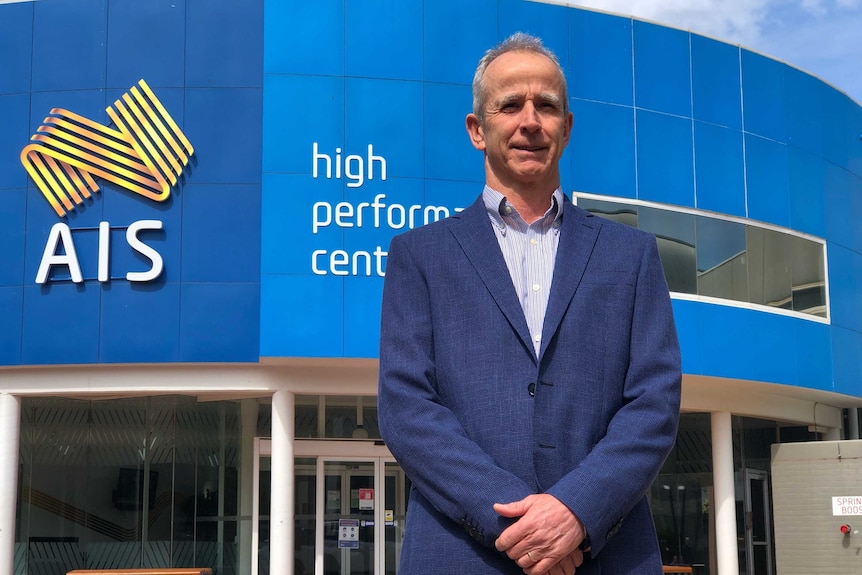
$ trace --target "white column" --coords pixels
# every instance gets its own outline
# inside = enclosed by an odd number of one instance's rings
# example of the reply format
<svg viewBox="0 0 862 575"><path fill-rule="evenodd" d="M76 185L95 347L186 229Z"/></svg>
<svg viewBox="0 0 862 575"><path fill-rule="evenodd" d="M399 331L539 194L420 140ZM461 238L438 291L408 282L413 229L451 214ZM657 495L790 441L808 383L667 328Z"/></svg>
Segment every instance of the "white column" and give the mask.
<svg viewBox="0 0 862 575"><path fill-rule="evenodd" d="M715 508L715 528L718 575L739 575L739 567L737 541L736 505L734 478L732 428L732 417L730 412L712 412L711 417L713 473Z"/></svg>
<svg viewBox="0 0 862 575"><path fill-rule="evenodd" d="M284 390L275 391L272 400L271 485L270 534L270 574L287 574L293 572L294 564L294 448L293 444L294 434L294 419L295 399L293 394Z"/></svg>
<svg viewBox="0 0 862 575"><path fill-rule="evenodd" d="M849 439L852 440L860 439L859 417L858 408L848 408L848 421L849 419L848 427Z"/></svg>
<svg viewBox="0 0 862 575"><path fill-rule="evenodd" d="M257 422L259 409L258 399L245 399L241 401L240 414L241 437L240 478L239 545L239 575L250 575L251 571L252 561L257 561L257 557L252 557L252 528L253 482L257 480L254 474L254 440L257 430Z"/></svg>
<svg viewBox="0 0 862 575"><path fill-rule="evenodd" d="M0 573L14 573L15 519L17 504L17 478L19 462L20 412L20 400L16 396L0 392Z"/></svg>

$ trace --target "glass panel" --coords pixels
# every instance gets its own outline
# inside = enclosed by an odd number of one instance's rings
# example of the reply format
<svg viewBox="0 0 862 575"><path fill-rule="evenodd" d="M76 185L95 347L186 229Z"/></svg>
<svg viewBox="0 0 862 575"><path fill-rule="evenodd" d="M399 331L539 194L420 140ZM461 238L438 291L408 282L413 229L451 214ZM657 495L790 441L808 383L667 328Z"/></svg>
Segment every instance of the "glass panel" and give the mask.
<svg viewBox="0 0 862 575"><path fill-rule="evenodd" d="M697 267L698 273L697 283L698 287L698 294L708 296L739 301L748 301L748 287L745 225L713 218L698 216L696 220Z"/></svg>
<svg viewBox="0 0 862 575"><path fill-rule="evenodd" d="M325 401L325 416L324 437L336 439L350 438L355 439L381 439L377 422L377 416L376 397L352 396L327 396L320 401Z"/></svg>
<svg viewBox="0 0 862 575"><path fill-rule="evenodd" d="M749 296L752 303L784 309L792 309L790 256L792 236L782 233L753 226L746 227L749 273Z"/></svg>
<svg viewBox="0 0 862 575"><path fill-rule="evenodd" d="M372 575L374 571L374 508L376 500L374 489L374 462L343 462L331 461L324 464L325 503L324 524L324 575Z"/></svg>
<svg viewBox="0 0 862 575"><path fill-rule="evenodd" d="M385 569L386 575L395 575L398 571L400 555L406 521L406 515L410 486L410 482L398 464L393 462L387 462L385 466L385 508L384 512L385 530Z"/></svg>
<svg viewBox="0 0 862 575"><path fill-rule="evenodd" d="M826 313L825 286L825 274L822 244L791 235L791 258L793 305L793 310L824 317Z"/></svg>
<svg viewBox="0 0 862 575"><path fill-rule="evenodd" d="M639 228L655 235L669 291L697 294L697 274L695 244L695 217L690 214L646 207L639 207L637 224Z"/></svg>
<svg viewBox="0 0 862 575"><path fill-rule="evenodd" d="M753 548L753 557L754 569L752 575L769 575L768 566L768 547L763 545L755 545Z"/></svg>
<svg viewBox="0 0 862 575"><path fill-rule="evenodd" d="M319 396L301 396L297 395L295 399L295 438L319 438L318 425L318 404Z"/></svg>
<svg viewBox="0 0 862 575"><path fill-rule="evenodd" d="M637 208L628 204L583 198L578 198L577 201L578 206L596 215L634 227L638 227L638 221Z"/></svg>
<svg viewBox="0 0 862 575"><path fill-rule="evenodd" d="M710 511L712 504L711 426L709 415L698 413L681 414L678 436L675 445L650 491L650 502L659 538L663 562L667 565L691 565L698 574L710 574L709 553L711 534Z"/></svg>
<svg viewBox="0 0 862 575"><path fill-rule="evenodd" d="M765 483L763 479L757 478L751 478L749 487L751 495L752 529L752 538L754 542L766 542L766 530L768 527L766 524L766 511L764 503L765 491Z"/></svg>
<svg viewBox="0 0 862 575"><path fill-rule="evenodd" d="M295 496L294 500L295 508L295 574L313 573L316 520L316 460L312 458L296 458L295 463Z"/></svg>

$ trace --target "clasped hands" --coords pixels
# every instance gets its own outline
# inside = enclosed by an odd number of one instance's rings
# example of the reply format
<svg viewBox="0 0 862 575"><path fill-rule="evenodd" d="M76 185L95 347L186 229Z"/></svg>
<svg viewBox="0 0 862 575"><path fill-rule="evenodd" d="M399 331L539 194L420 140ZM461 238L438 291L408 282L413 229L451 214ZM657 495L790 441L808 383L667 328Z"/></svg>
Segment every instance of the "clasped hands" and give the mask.
<svg viewBox="0 0 862 575"><path fill-rule="evenodd" d="M583 551L578 548L586 535L583 524L566 506L553 496L548 494L534 494L516 502L494 505L495 512L504 517L517 518L516 522L503 531L495 543L497 550L505 553L528 575L573 575L584 559Z"/></svg>

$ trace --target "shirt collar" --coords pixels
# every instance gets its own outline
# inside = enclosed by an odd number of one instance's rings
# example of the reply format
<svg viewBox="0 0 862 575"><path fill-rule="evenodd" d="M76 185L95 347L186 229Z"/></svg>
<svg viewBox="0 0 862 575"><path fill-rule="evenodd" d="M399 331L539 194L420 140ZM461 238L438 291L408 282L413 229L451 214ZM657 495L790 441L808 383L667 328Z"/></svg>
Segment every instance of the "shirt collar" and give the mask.
<svg viewBox="0 0 862 575"><path fill-rule="evenodd" d="M506 230L507 224L504 218L509 217L520 216L517 212L514 207L509 204L507 198L501 193L486 184L483 191L483 201L489 216L493 224L502 230ZM562 220L564 196L560 186L553 192L551 205L546 213L544 214L543 219L552 219L552 227L559 228ZM512 211L507 213L507 208Z"/></svg>

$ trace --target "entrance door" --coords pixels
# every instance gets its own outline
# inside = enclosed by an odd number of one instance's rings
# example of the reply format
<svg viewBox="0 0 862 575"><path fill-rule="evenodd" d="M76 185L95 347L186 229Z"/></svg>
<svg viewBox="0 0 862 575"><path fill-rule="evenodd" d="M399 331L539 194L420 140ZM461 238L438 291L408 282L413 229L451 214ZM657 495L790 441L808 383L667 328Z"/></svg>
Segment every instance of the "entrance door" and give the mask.
<svg viewBox="0 0 862 575"><path fill-rule="evenodd" d="M771 541L768 475L766 471L745 469L744 507L747 572L750 575L773 575L772 548Z"/></svg>
<svg viewBox="0 0 862 575"><path fill-rule="evenodd" d="M298 441L294 443L295 459L294 500L295 504L294 567L296 575L396 575L403 536L409 481L385 447L363 442L345 441ZM252 570L252 575L269 575L269 545L288 544L269 541L269 520L268 513L270 497L269 440L260 438L257 458L259 482L253 505L257 537L253 537L253 549L259 560Z"/></svg>

